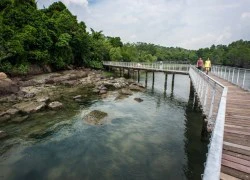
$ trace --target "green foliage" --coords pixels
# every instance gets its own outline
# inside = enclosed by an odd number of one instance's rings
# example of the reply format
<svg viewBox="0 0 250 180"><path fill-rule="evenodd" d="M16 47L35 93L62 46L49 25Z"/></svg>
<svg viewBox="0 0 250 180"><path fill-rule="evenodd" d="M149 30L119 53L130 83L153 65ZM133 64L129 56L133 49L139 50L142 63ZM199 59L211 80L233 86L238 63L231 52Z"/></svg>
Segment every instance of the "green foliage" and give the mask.
<svg viewBox="0 0 250 180"><path fill-rule="evenodd" d="M194 64L200 56L204 59L209 57L213 64L220 64L243 67L250 67L250 42L241 40L234 42L227 46L223 45L213 45L209 48L202 48L196 51L175 47L165 47L148 43L138 42L140 43L131 43L123 44L120 37L108 37L104 35L102 31L96 31L92 29L88 33L84 22L78 22L76 16L73 16L66 6L61 2L55 2L47 8L39 10L37 8L35 0L0 0L0 71L16 74L24 74L28 73L30 65L36 64L41 65L49 65L55 70L67 68L69 65L78 66L82 66L94 68L102 68L102 61L124 61L133 62L140 61L144 62L167 61L182 61L186 60Z"/></svg>
<svg viewBox="0 0 250 180"><path fill-rule="evenodd" d="M114 47L110 49L109 54L111 60L114 61L121 61L122 59L121 48L119 47Z"/></svg>
<svg viewBox="0 0 250 180"><path fill-rule="evenodd" d="M0 3L0 12L13 3L12 2L11 0L10 0L1 0Z"/></svg>
<svg viewBox="0 0 250 180"><path fill-rule="evenodd" d="M204 48L197 50L197 54L204 59L210 58L211 59L213 64L219 64L233 66L249 68L250 66L250 41L246 41L241 40L233 42L227 46L223 45L216 45L218 46L213 45L209 48Z"/></svg>

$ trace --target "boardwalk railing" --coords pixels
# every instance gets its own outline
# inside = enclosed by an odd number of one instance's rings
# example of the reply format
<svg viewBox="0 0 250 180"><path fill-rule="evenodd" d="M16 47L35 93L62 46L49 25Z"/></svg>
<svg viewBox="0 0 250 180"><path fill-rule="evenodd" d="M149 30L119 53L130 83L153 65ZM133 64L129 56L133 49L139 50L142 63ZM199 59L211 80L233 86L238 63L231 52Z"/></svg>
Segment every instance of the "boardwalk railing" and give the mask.
<svg viewBox="0 0 250 180"><path fill-rule="evenodd" d="M155 63L151 63L133 62L120 62L106 61L102 63L104 64L102 65L117 67L131 68L138 69L152 70L157 71L167 71L172 72L170 71L177 72L184 72L188 73L190 66L189 64L178 64L170 63L172 64L158 63L160 62Z"/></svg>
<svg viewBox="0 0 250 180"><path fill-rule="evenodd" d="M250 91L250 69L239 68L224 66L213 65L211 69L211 72L217 76L226 80L246 90Z"/></svg>
<svg viewBox="0 0 250 180"><path fill-rule="evenodd" d="M200 103L202 106L203 112L207 117L208 123L213 130L209 146L208 154L203 177L204 180L215 180L220 179L221 160L222 156L223 140L224 128L225 116L226 106L227 88L201 71L194 67L190 67L189 74L193 83L200 101Z"/></svg>

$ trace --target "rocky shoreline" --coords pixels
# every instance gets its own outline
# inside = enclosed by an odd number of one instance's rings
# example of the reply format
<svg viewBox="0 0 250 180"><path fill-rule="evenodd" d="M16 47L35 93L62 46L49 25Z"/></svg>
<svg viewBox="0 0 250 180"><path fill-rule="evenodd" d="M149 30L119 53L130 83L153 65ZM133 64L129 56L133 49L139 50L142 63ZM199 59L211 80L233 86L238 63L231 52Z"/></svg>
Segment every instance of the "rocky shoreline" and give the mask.
<svg viewBox="0 0 250 180"><path fill-rule="evenodd" d="M87 69L80 69L78 70L70 70L26 77L13 78L13 79L8 78L6 74L0 72L0 125L3 125L7 123L21 123L27 119L29 115L37 112L62 109L66 108L61 99L65 96L75 101L82 101L91 94L97 95L105 99L110 91L117 91L119 92L116 100L125 98L134 93L131 91L145 91L144 87L130 79L126 79L122 77L116 78L108 76L102 71ZM87 123L95 125L99 123L100 119L87 118ZM1 134L0 139L8 136L8 133L0 130ZM83 92L79 93L77 89L86 88L90 90L85 93ZM139 103L143 100L134 99Z"/></svg>

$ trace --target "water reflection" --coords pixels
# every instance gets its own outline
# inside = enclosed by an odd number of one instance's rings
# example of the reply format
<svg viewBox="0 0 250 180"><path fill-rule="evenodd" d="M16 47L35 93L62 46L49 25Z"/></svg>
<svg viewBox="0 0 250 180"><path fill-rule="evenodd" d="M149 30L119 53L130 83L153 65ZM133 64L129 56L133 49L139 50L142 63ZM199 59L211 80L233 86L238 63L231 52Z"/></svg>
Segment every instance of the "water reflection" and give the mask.
<svg viewBox="0 0 250 180"><path fill-rule="evenodd" d="M116 95L112 95L103 100L94 100L88 105L84 105L79 109L75 109L75 114L70 116L59 114L38 116L46 123L44 119L56 122L54 125L50 124L48 128L57 127L59 123L64 124L58 129L56 128L49 136L38 138L30 137L31 142L27 139L22 139L16 147L7 153L0 160L0 176L5 177L2 179L200 179L200 174L203 170L203 164L205 156L206 145L200 141L201 114L192 108L193 101L193 97L190 91L190 85L188 76L176 75L174 84L174 88L169 88L164 92L164 74L160 73L155 73L155 85L153 91L149 85L147 92L143 93L138 92L128 98L122 100L116 101ZM110 121L106 124L102 126L92 126L85 123L82 119L85 114L95 109L101 110L108 113ZM144 101L140 103L134 101L134 97L141 97ZM40 118L34 116L34 120L26 123L29 124ZM171 82L173 78L168 78L168 87ZM143 80L143 74L140 79Z"/></svg>

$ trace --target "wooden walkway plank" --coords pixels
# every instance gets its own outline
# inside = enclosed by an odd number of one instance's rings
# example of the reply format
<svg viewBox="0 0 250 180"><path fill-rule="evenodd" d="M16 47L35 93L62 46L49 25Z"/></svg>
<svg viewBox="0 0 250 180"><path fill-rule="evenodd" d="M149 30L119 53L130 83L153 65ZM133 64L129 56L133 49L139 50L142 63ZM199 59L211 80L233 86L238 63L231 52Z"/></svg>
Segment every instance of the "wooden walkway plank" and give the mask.
<svg viewBox="0 0 250 180"><path fill-rule="evenodd" d="M223 180L241 180L238 178L236 178L227 174L221 173L220 175L220 179Z"/></svg>
<svg viewBox="0 0 250 180"><path fill-rule="evenodd" d="M240 158L225 154L223 154L222 157L222 159L233 162L240 164L245 166L250 167L250 161L245 160Z"/></svg>
<svg viewBox="0 0 250 180"><path fill-rule="evenodd" d="M238 163L237 163L223 159L222 160L222 165L235 169L239 171L240 171L250 174L250 167L245 166Z"/></svg>
<svg viewBox="0 0 250 180"><path fill-rule="evenodd" d="M224 134L223 151L222 156L221 175L221 179L232 179L236 178L250 180L250 92L242 89L236 86L231 83L224 80L213 75L210 76L228 88L227 100L225 121Z"/></svg>

